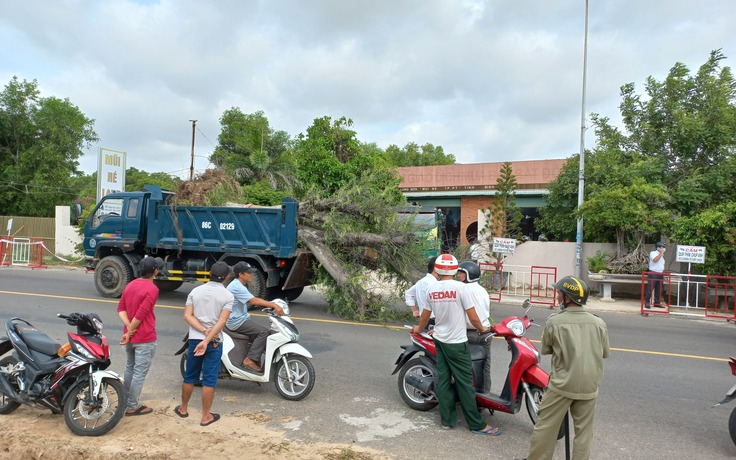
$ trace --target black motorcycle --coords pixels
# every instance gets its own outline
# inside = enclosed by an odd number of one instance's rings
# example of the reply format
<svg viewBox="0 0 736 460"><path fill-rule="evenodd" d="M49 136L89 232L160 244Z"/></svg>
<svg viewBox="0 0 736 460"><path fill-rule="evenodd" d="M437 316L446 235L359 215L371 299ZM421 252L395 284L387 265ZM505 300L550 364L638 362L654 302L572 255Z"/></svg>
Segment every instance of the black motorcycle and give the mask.
<svg viewBox="0 0 736 460"><path fill-rule="evenodd" d="M0 414L10 414L22 404L49 409L56 414L63 413L65 421L70 430L80 436L100 436L113 429L125 414L125 390L120 376L113 372L105 370L110 366L108 339L102 334L103 326L99 316L93 313L87 314L73 313L68 316L57 314L71 326L76 326L77 333L68 332L69 343L60 345L25 320L16 317L8 320L5 326L7 336L0 339Z"/></svg>

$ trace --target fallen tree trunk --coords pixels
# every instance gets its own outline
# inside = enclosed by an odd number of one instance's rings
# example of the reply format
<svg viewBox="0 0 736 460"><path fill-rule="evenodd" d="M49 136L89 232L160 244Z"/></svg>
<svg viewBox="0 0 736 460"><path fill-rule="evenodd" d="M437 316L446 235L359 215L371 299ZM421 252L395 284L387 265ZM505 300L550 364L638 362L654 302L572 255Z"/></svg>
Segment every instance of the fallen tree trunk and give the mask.
<svg viewBox="0 0 736 460"><path fill-rule="evenodd" d="M338 286L347 290L354 298L358 305L363 306L368 302L369 296L367 292L359 288L352 283L349 283L348 272L343 265L335 256L331 249L325 245L323 232L319 230L305 226L301 226L299 230L299 236L305 244L322 266L331 276Z"/></svg>

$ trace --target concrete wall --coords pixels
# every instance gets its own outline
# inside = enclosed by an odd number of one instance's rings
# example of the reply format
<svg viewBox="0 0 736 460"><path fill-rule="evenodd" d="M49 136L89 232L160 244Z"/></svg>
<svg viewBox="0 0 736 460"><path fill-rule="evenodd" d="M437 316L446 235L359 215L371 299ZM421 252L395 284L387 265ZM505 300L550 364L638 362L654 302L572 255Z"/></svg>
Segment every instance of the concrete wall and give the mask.
<svg viewBox="0 0 736 460"><path fill-rule="evenodd" d="M70 206L55 206L55 254L62 255L69 255L79 257L83 256L77 252L76 245L82 243L83 238L78 232L78 228L70 224Z"/></svg>
<svg viewBox="0 0 736 460"><path fill-rule="evenodd" d="M507 255L504 261L505 265L557 267L557 279L575 274L575 265L576 243L572 242L549 242L529 241L517 246L514 254ZM588 269L587 258L595 255L597 251L614 253L616 245L608 243L584 243L582 249L582 266L581 273L583 278L592 288L597 290L597 283L591 284L587 275Z"/></svg>

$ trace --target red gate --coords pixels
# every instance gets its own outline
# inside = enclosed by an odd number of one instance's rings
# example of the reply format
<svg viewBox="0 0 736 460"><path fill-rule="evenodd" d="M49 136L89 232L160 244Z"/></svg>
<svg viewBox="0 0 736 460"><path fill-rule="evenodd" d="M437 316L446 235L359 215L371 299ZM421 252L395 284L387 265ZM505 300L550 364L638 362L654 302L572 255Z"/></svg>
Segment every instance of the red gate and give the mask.
<svg viewBox="0 0 736 460"><path fill-rule="evenodd" d="M503 289L506 287L506 280L503 275L503 263L484 263L482 262L478 264L481 272L481 278L479 281L484 288L489 292L489 297L491 301L501 302Z"/></svg>
<svg viewBox="0 0 736 460"><path fill-rule="evenodd" d="M731 321L736 321L736 277L713 275L706 276L706 317L725 318Z"/></svg>
<svg viewBox="0 0 736 460"><path fill-rule="evenodd" d="M557 279L557 267L531 266L530 282L529 286L530 294L529 299L532 304L548 305L553 309L556 304L556 293L553 285Z"/></svg>

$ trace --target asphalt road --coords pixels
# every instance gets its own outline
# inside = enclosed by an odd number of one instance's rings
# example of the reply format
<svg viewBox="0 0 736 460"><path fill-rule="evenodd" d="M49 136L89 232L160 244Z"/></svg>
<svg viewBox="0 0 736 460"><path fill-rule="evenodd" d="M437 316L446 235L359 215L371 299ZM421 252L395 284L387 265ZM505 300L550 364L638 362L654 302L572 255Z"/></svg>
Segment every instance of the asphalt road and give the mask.
<svg viewBox="0 0 736 460"><path fill-rule="evenodd" d="M285 433L286 439L366 445L400 458L512 458L525 456L532 427L524 407L518 414L484 414L489 423L501 426L505 433L498 438L474 435L461 427L450 431L440 431L438 411L418 412L407 407L398 394L396 376L390 375L401 345L407 343L408 335L399 324L387 326L346 322L327 314L323 297L310 289L291 304L292 316L301 333L302 343L312 354L317 376L314 391L303 401L291 402L281 399L273 385L220 380L214 406L224 415L235 412L263 412L271 417L270 426ZM736 447L728 436L727 421L733 405L711 408L734 383L725 358L736 353L736 326L721 321L603 312L599 314L608 324L612 353L606 363L604 383L600 391L592 459L731 459L736 457ZM59 312L97 312L106 324L106 334L114 344L122 331L116 312L117 301L99 298L90 275L78 270L32 270L0 267L0 321L19 315L61 342L65 341L66 323L54 316ZM156 310L159 336L158 352L144 389L143 399L178 402L180 388L179 361L173 356L186 330L181 309L192 285L186 285L176 292L161 294ZM502 384L510 357L502 340L495 340L493 347L494 391ZM520 306L493 305L492 313L496 319L521 312ZM125 358L119 346L112 346L112 370L122 373ZM530 314L542 325L551 310L537 307ZM528 334L534 340L539 340L540 328L532 328ZM559 442L555 458L564 458L563 447ZM258 316L256 320L266 325L266 317ZM547 356L541 365L549 370ZM199 399L191 401L197 407Z"/></svg>

